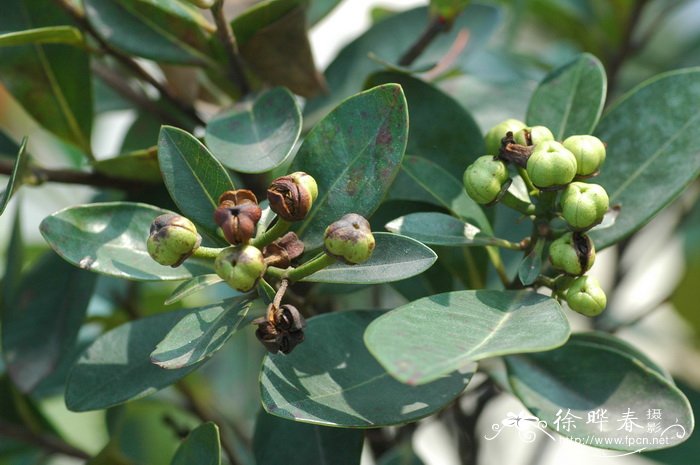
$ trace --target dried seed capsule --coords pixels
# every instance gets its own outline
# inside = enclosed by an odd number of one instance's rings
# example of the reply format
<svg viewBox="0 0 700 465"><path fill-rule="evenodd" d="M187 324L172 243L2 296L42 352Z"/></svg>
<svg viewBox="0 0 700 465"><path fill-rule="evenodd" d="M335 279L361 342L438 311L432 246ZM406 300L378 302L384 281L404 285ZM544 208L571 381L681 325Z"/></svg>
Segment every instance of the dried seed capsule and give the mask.
<svg viewBox="0 0 700 465"><path fill-rule="evenodd" d="M528 146L536 145L546 141L554 141L554 136L548 128L544 126L534 126L532 127L525 127L514 133L514 141L518 144Z"/></svg>
<svg viewBox="0 0 700 465"><path fill-rule="evenodd" d="M576 159L572 153L561 144L555 141L545 141L535 146L527 162L527 172L533 184L540 189L554 189L565 185L571 182L576 174L577 164Z"/></svg>
<svg viewBox="0 0 700 465"><path fill-rule="evenodd" d="M480 204L489 204L497 201L510 184L510 180L507 167L504 162L497 159L490 155L481 156L465 170L463 177L463 181L467 194L475 201Z"/></svg>
<svg viewBox="0 0 700 465"><path fill-rule="evenodd" d="M608 209L609 205L609 199L606 191L602 186L595 184L580 182L573 182L564 189L560 201L563 217L572 228L578 230L586 230L600 223Z"/></svg>
<svg viewBox="0 0 700 465"><path fill-rule="evenodd" d="M286 221L298 221L304 219L311 208L318 194L318 190L316 182L313 177L303 172L295 172L295 173L275 179L268 188L267 193L267 197L271 208L278 216Z"/></svg>
<svg viewBox="0 0 700 465"><path fill-rule="evenodd" d="M274 308L268 308L268 314L272 314L273 318L272 321L264 317L256 320L252 323L259 325L256 331L256 336L270 353L274 353L281 352L288 355L294 348L304 340L304 334L303 330L306 325L305 319L295 306L284 304L276 312Z"/></svg>
<svg viewBox="0 0 700 465"><path fill-rule="evenodd" d="M583 274L591 268L595 260L595 249L593 243L589 237L582 233L575 232L565 234L558 239L552 242L549 249L549 257L553 267L557 269L561 270L570 275L578 276Z"/></svg>
<svg viewBox="0 0 700 465"><path fill-rule="evenodd" d="M230 243L234 245L242 244L248 242L254 235L257 224L260 219L262 211L258 204L255 195L249 190L243 189L224 192L219 199L219 206L214 213L214 221L220 228L226 240Z"/></svg>
<svg viewBox="0 0 700 465"><path fill-rule="evenodd" d="M502 140L508 132L514 133L525 127L524 123L515 119L508 119L493 127L486 133L485 142L487 153L494 156L498 155L501 147Z"/></svg>
<svg viewBox="0 0 700 465"><path fill-rule="evenodd" d="M607 302L606 296L597 279L591 276L581 276L573 282L567 291L566 295L566 299L570 308L575 311L589 317L597 316L605 309Z"/></svg>
<svg viewBox="0 0 700 465"><path fill-rule="evenodd" d="M351 265L361 263L369 259L375 246L375 240L370 228L368 221L363 217L354 213L344 215L340 220L333 223L326 228L324 236L324 247L327 253L340 259Z"/></svg>
<svg viewBox="0 0 700 465"><path fill-rule="evenodd" d="M201 244L201 237L197 232L195 225L188 219L176 214L165 214L157 217L150 226L150 232L147 242L147 250L150 256L157 262L162 265L176 267L183 263Z"/></svg>
<svg viewBox="0 0 700 465"><path fill-rule="evenodd" d="M285 235L264 247L262 251L267 265L282 268L286 268L291 266L291 261L300 256L304 251L304 244L293 231L285 234Z"/></svg>
<svg viewBox="0 0 700 465"><path fill-rule="evenodd" d="M231 287L241 292L246 292L252 289L264 272L265 266L263 256L260 250L253 246L249 245L242 245L244 246L229 247L221 251L215 259L215 270L218 276L228 283Z"/></svg>
<svg viewBox="0 0 700 465"><path fill-rule="evenodd" d="M577 161L577 175L583 177L588 177L596 175L606 158L606 148L602 141L596 137L589 135L575 135L569 137L563 141L563 145L574 155Z"/></svg>

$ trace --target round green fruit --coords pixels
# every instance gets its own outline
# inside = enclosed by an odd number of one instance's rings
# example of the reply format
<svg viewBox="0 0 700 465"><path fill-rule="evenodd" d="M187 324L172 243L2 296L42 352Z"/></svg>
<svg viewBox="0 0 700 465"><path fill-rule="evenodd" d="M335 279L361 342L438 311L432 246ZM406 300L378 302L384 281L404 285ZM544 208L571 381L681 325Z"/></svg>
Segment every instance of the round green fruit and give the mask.
<svg viewBox="0 0 700 465"><path fill-rule="evenodd" d="M241 292L246 292L252 289L262 275L265 269L265 265L262 252L257 248L251 245L245 245L241 246L229 247L220 252L215 260L215 270L218 275L233 288Z"/></svg>
<svg viewBox="0 0 700 465"><path fill-rule="evenodd" d="M150 226L150 233L146 243L148 254L157 262L162 265L176 267L183 263L201 244L201 237L197 232L195 225L188 219L179 215L173 214L165 214L157 217Z"/></svg>
<svg viewBox="0 0 700 465"><path fill-rule="evenodd" d="M525 127L514 133L514 141L518 144L528 146L536 145L548 141L554 141L554 136L548 128L544 126Z"/></svg>
<svg viewBox="0 0 700 465"><path fill-rule="evenodd" d="M365 218L360 215L353 213L344 215L340 220L333 223L326 228L324 236L324 247L327 253L342 260L346 263L351 265L362 263L369 259L375 247L375 240L368 222Z"/></svg>
<svg viewBox="0 0 700 465"><path fill-rule="evenodd" d="M473 200L480 204L488 204L497 200L510 180L507 168L504 162L496 159L490 155L481 156L465 170L463 177L463 181L466 192Z"/></svg>
<svg viewBox="0 0 700 465"><path fill-rule="evenodd" d="M533 184L540 189L555 189L564 186L572 181L576 174L577 164L576 159L572 153L561 144L555 141L546 141L539 144L535 145L533 151L528 160L526 166L527 172Z"/></svg>
<svg viewBox="0 0 700 465"><path fill-rule="evenodd" d="M486 133L485 142L487 153L494 156L498 155L501 147L502 140L508 132L515 133L526 126L524 123L515 119L508 119L493 127Z"/></svg>
<svg viewBox="0 0 700 465"><path fill-rule="evenodd" d="M583 177L589 177L597 173L605 160L606 156L606 149L604 144L596 137L589 135L574 135L564 140L562 145L574 155L577 161L577 175Z"/></svg>
<svg viewBox="0 0 700 465"><path fill-rule="evenodd" d="M572 182L563 190L560 202L563 217L570 226L576 230L586 230L600 223L608 209L609 205L609 199L606 191L602 186L595 184L580 182Z"/></svg>
<svg viewBox="0 0 700 465"><path fill-rule="evenodd" d="M552 242L549 249L549 258L553 267L570 275L578 276L582 275L591 268L595 261L595 249L592 241L587 235L576 232L573 233L569 232Z"/></svg>
<svg viewBox="0 0 700 465"><path fill-rule="evenodd" d="M567 291L566 296L567 303L571 309L586 316L593 317L598 315L605 309L607 302L606 296L597 279L591 276L581 276L573 282Z"/></svg>

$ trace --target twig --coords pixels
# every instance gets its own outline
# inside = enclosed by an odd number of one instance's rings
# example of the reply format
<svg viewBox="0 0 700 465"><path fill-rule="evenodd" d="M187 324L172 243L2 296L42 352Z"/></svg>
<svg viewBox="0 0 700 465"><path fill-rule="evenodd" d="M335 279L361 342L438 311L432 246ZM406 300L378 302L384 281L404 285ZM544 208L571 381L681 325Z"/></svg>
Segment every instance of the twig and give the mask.
<svg viewBox="0 0 700 465"><path fill-rule="evenodd" d="M432 42L438 35L450 29L451 24L439 16L432 19L421 35L416 41L400 58L398 64L401 66L410 66Z"/></svg>
<svg viewBox="0 0 700 465"><path fill-rule="evenodd" d="M624 29L623 34L622 42L616 53L610 59L608 65L608 81L607 92L608 99L616 86L618 75L624 61L632 55L639 49L639 45L633 41L634 31L638 24L643 10L647 4L649 0L638 0L634 5Z"/></svg>
<svg viewBox="0 0 700 465"><path fill-rule="evenodd" d="M223 10L223 6L224 0L217 0L212 7L211 10L216 26L216 33L224 48L229 64L229 73L230 77L236 84L243 96L250 92L250 86L246 78L244 68L230 24L226 21Z"/></svg>
<svg viewBox="0 0 700 465"><path fill-rule="evenodd" d="M43 435L37 434L22 426L8 423L0 419L0 436L11 438L36 446L51 454L61 454L83 460L89 460L92 456L84 451L73 446L54 436Z"/></svg>

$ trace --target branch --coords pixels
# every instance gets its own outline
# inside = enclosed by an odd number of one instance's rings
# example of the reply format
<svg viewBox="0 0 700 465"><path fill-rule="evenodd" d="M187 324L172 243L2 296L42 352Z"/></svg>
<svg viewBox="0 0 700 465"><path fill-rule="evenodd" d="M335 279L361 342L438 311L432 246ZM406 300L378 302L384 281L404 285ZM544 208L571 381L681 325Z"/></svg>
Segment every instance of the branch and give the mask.
<svg viewBox="0 0 700 465"><path fill-rule="evenodd" d="M404 54L399 60L398 65L406 67L411 65L422 53L438 35L448 30L452 25L439 16L432 19L420 37L416 41Z"/></svg>
<svg viewBox="0 0 700 465"><path fill-rule="evenodd" d="M88 460L92 457L88 453L71 445L56 437L52 436L37 434L22 426L8 423L0 419L0 436L12 438L25 443L30 444L42 449L50 454L61 454L83 460Z"/></svg>
<svg viewBox="0 0 700 465"><path fill-rule="evenodd" d="M623 63L638 50L640 46L633 41L633 35L641 17L642 12L649 0L638 0L634 5L624 30L622 42L616 53L613 55L608 64L608 76L607 97L609 97L616 86L618 75Z"/></svg>
<svg viewBox="0 0 700 465"><path fill-rule="evenodd" d="M216 33L225 51L229 65L229 74L232 81L236 83L242 95L247 95L250 91L250 86L246 78L244 68L230 24L226 21L223 10L223 6L224 0L217 0L212 7L211 10L217 28Z"/></svg>

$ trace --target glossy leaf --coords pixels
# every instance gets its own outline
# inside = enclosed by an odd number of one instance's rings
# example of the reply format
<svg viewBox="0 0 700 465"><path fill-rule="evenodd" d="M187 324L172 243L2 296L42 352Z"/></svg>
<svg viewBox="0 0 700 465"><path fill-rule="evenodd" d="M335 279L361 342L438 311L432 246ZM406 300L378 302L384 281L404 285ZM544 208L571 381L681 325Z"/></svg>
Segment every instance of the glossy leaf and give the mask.
<svg viewBox="0 0 700 465"><path fill-rule="evenodd" d="M694 109L700 105L700 88L695 85L700 77L700 68L692 68L662 74L646 81L617 101L602 118L595 135L607 144L607 159L595 181L607 190L611 205L621 205L620 213L612 227L590 234L598 250L602 249L628 236L645 224L657 213L679 195L700 173L700 155L693 135L700 116Z"/></svg>
<svg viewBox="0 0 700 465"><path fill-rule="evenodd" d="M368 348L381 364L394 376L403 382L411 384L421 384L429 382L480 359L514 353L542 351L558 347L566 341L570 332L568 322L559 305L554 299L529 291L504 291L479 290L450 292L420 299L390 311L372 323L366 331L364 338Z"/></svg>
<svg viewBox="0 0 700 465"><path fill-rule="evenodd" d="M208 37L205 30L211 28L197 9L176 0L160 0L156 2L144 0L84 0L87 19L100 36L113 46L129 54L164 62L197 65L213 62L208 55Z"/></svg>
<svg viewBox="0 0 700 465"><path fill-rule="evenodd" d="M219 350L238 329L246 317L251 305L250 301L241 296L190 310L167 334L158 344L150 355L151 362L163 368L171 370L178 369L196 364L210 357Z"/></svg>
<svg viewBox="0 0 700 465"><path fill-rule="evenodd" d="M217 274L206 274L204 275L196 276L180 284L164 302L165 305L170 305L180 301L185 298L206 288L224 282Z"/></svg>
<svg viewBox="0 0 700 465"><path fill-rule="evenodd" d="M274 465L278 464L293 465L356 465L360 462L364 436L362 431L353 429L333 428L291 421L279 418L261 411L257 418L253 440L253 451L257 465Z"/></svg>
<svg viewBox="0 0 700 465"><path fill-rule="evenodd" d="M462 246L476 246L499 245L502 241L484 233L477 227L446 214L437 212L417 212L398 218L386 224L385 228L389 231L407 236L429 245Z"/></svg>
<svg viewBox="0 0 700 465"><path fill-rule="evenodd" d="M523 257L518 267L518 277L521 283L526 286L532 285L540 274L542 269L546 240L539 238L535 245L525 257Z"/></svg>
<svg viewBox="0 0 700 465"><path fill-rule="evenodd" d="M376 87L349 98L313 128L304 141L292 165L292 171L303 171L313 176L318 184L319 195L306 218L297 229L297 233L304 241L309 249L320 246L325 228L345 214L352 212L368 217L376 210L397 172L406 148L408 126L406 102L399 85L389 84Z"/></svg>
<svg viewBox="0 0 700 465"><path fill-rule="evenodd" d="M172 465L221 465L221 449L218 426L212 422L207 422L192 430L187 437L178 448L172 461Z"/></svg>
<svg viewBox="0 0 700 465"><path fill-rule="evenodd" d="M374 427L407 423L434 413L449 403L464 389L475 369L473 363L463 363L461 372L455 372L432 383L418 387L408 386L393 379L373 358L363 344L362 337L366 327L382 313L374 311L348 311L321 315L309 320L305 333L307 339L288 355L268 355L263 363L261 379L261 392L263 405L268 412L284 418L311 423L347 427Z"/></svg>
<svg viewBox="0 0 700 465"><path fill-rule="evenodd" d="M72 46L60 44L28 44L14 47L0 47L0 81L29 114L44 127L61 138L74 144L85 152L90 153L90 139L93 111L89 59L86 51ZM3 13L0 17L0 30L6 33L46 27L64 26L72 21L60 7L50 0L3 0Z"/></svg>
<svg viewBox="0 0 700 465"><path fill-rule="evenodd" d="M40 225L40 231L51 247L63 258L74 265L87 270L128 279L145 281L186 279L201 274L211 273L211 268L191 258L179 267L173 268L160 265L151 258L146 249L146 241L152 221L158 216L169 212L146 204L123 202L91 204L66 208L45 218Z"/></svg>
<svg viewBox="0 0 700 465"><path fill-rule="evenodd" d="M253 100L241 103L232 109L210 120L207 126L206 143L213 154L228 168L245 173L258 173L268 171L278 166L285 161L292 151L301 131L301 113L293 95L284 88L275 88L260 95Z"/></svg>
<svg viewBox="0 0 700 465"><path fill-rule="evenodd" d="M50 251L23 277L14 295L8 299L8 304L2 315L2 348L8 371L15 384L25 392L30 392L42 380L52 373L63 356L73 348L95 286L96 275L72 266Z"/></svg>
<svg viewBox="0 0 700 465"><path fill-rule="evenodd" d="M151 363L149 355L154 348L189 311L181 310L155 315L126 323L111 330L97 338L80 357L67 379L65 399L66 405L71 411L85 411L102 409L132 400L144 397L174 383L198 367L193 365L176 370L165 370Z"/></svg>
<svg viewBox="0 0 700 465"><path fill-rule="evenodd" d="M526 121L529 126L543 125L549 128L554 135L556 140L562 140L572 135L589 134L593 132L603 110L607 89L607 83L605 71L599 60L591 54L584 53L569 63L553 71L541 82L531 98L527 112Z"/></svg>
<svg viewBox="0 0 700 465"><path fill-rule="evenodd" d="M160 183L162 179L157 155L156 151L142 151L101 160L93 164L93 168L98 172L114 178L126 179L151 183Z"/></svg>
<svg viewBox="0 0 700 465"><path fill-rule="evenodd" d="M158 143L158 159L165 184L171 196L183 215L203 227L212 237L216 237L216 226L213 219L214 210L218 207L218 198L225 191L235 189L234 185L227 171L221 164L195 137L183 130L168 126L162 126Z"/></svg>
<svg viewBox="0 0 700 465"><path fill-rule="evenodd" d="M8 33L0 34L0 47L32 44L55 43L60 43L72 45L82 45L84 41L83 35L79 29L71 26L49 26Z"/></svg>
<svg viewBox="0 0 700 465"><path fill-rule="evenodd" d="M373 233L376 243L375 248L370 259L363 263L355 265L349 265L338 262L303 279L303 281L352 284L377 284L405 279L419 274L429 268L436 261L437 256L432 250L416 240L400 235L384 233Z"/></svg>
<svg viewBox="0 0 700 465"><path fill-rule="evenodd" d="M27 138L24 138L18 151L13 167L12 172L9 177L5 190L0 193L0 215L3 214L11 198L21 185L29 163L29 157L26 153L26 148Z"/></svg>
<svg viewBox="0 0 700 465"><path fill-rule="evenodd" d="M573 335L567 344L553 351L507 357L506 361L512 390L532 413L556 431L556 418L569 412L579 418L574 420L576 427L562 433L571 438L585 441L590 446L623 451L653 450L672 446L684 441L692 433L694 425L693 413L686 398L676 386L653 368L646 366L643 358L633 356L627 351L620 351L617 343L609 344L601 338ZM662 413L658 431L648 432L645 415L648 409L659 409ZM588 412L607 409L607 421L599 424L587 422ZM586 440L591 436L610 440L601 442ZM665 438L665 443L653 443L651 438ZM625 414L631 422L625 422Z"/></svg>

